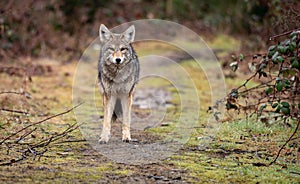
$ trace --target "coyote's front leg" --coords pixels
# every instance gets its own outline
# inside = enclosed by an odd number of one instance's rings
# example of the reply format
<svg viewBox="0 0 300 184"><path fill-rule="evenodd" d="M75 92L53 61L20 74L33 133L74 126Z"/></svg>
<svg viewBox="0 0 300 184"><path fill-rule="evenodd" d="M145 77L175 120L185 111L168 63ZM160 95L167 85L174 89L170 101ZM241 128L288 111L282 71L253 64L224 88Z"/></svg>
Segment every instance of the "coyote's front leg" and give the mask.
<svg viewBox="0 0 300 184"><path fill-rule="evenodd" d="M99 141L101 143L107 143L109 141L111 128L111 120L114 108L114 104L116 103L116 98L113 96L109 96L104 94L103 97L104 116L103 128L102 129L101 137Z"/></svg>
<svg viewBox="0 0 300 184"><path fill-rule="evenodd" d="M131 113L132 97L132 93L128 94L130 95L127 94L122 97L121 100L123 115L122 133L122 139L124 142L128 142L131 141L130 129L131 117Z"/></svg>

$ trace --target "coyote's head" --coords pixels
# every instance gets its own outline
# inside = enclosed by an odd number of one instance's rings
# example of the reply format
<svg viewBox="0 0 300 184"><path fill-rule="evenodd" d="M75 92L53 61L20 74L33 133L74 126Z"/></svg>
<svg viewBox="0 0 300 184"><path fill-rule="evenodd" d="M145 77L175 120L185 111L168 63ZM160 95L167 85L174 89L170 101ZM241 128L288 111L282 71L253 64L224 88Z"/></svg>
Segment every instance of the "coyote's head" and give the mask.
<svg viewBox="0 0 300 184"><path fill-rule="evenodd" d="M131 46L132 41L133 42L135 34L135 28L132 24L127 30L120 34L116 34L109 31L108 28L102 24L100 25L99 34L100 40L102 44L102 56L104 59L106 63L107 61L109 65L110 64L112 63L118 65L129 62L131 59L134 51L133 50Z"/></svg>

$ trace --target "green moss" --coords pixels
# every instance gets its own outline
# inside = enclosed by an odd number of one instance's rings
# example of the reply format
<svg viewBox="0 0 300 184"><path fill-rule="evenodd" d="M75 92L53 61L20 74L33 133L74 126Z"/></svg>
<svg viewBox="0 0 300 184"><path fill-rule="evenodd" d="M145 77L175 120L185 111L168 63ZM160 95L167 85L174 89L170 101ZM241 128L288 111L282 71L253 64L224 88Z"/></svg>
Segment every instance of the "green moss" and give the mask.
<svg viewBox="0 0 300 184"><path fill-rule="evenodd" d="M122 176L128 176L134 173L132 172L134 171L128 170L116 170L114 173L114 174Z"/></svg>
<svg viewBox="0 0 300 184"><path fill-rule="evenodd" d="M194 151L187 151L178 155L174 155L169 161L181 168L187 169L191 176L194 177L189 180L193 183L197 183L199 180L203 182L226 183L255 182L270 183L293 183L299 181L299 176L291 173L299 173L300 168L293 163L289 163L284 160L279 160L278 164L285 164L285 168L279 165L263 166L268 164L273 157L267 149L272 149L272 145L276 144L280 139L282 140L286 133L282 131L282 125L278 124L271 127L266 127L263 123L248 121L240 121L228 123L223 123L219 128L219 130L212 141L203 149L198 149L202 140L196 137L202 135L201 128L196 129L193 135L194 137L186 144L186 148L193 147L197 149ZM266 140L271 147L266 146ZM262 164L262 166L256 165L256 163ZM273 142L270 145L270 140Z"/></svg>
<svg viewBox="0 0 300 184"><path fill-rule="evenodd" d="M248 182L277 183L296 182L299 178L295 175L291 174L292 171L296 172L299 171L299 167L295 169L295 166L289 165L287 169L283 169L281 166L275 165L266 167L264 166L261 167L255 166L250 162L260 161L264 162L258 159L247 159L248 163L246 162L242 162L241 155L229 155L225 157L215 157L211 152L207 151L191 153L186 153L179 155L173 156L170 162L176 165L181 168L187 169L190 175L194 177L189 179L191 183L196 183L199 181L203 182L224 183L233 183Z"/></svg>

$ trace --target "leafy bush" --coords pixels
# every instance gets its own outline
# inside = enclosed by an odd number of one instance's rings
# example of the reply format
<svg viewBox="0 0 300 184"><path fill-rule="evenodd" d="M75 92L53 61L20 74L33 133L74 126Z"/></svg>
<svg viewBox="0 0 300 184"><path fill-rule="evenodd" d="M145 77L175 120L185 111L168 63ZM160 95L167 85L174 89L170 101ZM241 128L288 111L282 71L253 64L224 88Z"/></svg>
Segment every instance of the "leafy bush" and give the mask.
<svg viewBox="0 0 300 184"><path fill-rule="evenodd" d="M300 117L300 84L299 86L300 68L300 30L297 30L289 32L271 38L274 39L283 36L289 35L287 39L275 45L271 45L266 53L253 55L248 64L250 70L254 71L254 74L249 77L242 85L232 90L226 99L226 106L227 110L233 109L244 112L248 115L256 114L258 118L262 121L276 120L281 117L285 121L290 119L293 120L298 120ZM246 58L242 55L233 61L230 66L235 71L241 63L243 63ZM251 80L258 84L248 89L247 85Z"/></svg>

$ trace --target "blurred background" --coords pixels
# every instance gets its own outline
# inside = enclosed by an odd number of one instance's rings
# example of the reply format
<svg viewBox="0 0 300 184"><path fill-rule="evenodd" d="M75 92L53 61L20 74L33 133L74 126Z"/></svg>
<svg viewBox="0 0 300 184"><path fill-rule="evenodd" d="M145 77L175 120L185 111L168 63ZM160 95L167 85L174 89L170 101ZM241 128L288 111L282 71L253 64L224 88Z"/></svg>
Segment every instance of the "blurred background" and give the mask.
<svg viewBox="0 0 300 184"><path fill-rule="evenodd" d="M65 62L79 58L82 52L92 40L98 36L98 29L101 22L110 28L129 21L133 21L139 19L163 19L177 22L186 26L201 35L205 35L208 39L213 37L217 33L223 33L240 37L243 41L242 49L257 50L267 42L270 36L289 30L295 29L300 23L299 15L300 3L296 0L288 0L284 1L276 0L227 0L226 2L219 0L204 1L194 0L183 1L179 0L133 0L129 1L121 0L112 0L108 1L100 0L52 0L48 1L38 0L26 0L22 1L14 0L1 0L0 5L0 62L7 62L16 59L21 56L32 57L46 57L58 59Z"/></svg>

